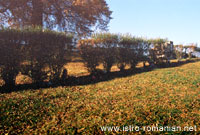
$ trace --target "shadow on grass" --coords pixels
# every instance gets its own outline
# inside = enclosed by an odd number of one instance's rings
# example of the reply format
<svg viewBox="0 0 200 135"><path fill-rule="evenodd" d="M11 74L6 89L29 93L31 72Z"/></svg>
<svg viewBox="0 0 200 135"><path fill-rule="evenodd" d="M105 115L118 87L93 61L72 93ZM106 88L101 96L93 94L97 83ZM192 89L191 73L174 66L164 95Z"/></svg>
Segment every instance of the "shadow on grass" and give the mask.
<svg viewBox="0 0 200 135"><path fill-rule="evenodd" d="M168 68L181 66L185 64L192 63L200 61L200 59L197 59L193 60L189 60L177 62L173 62L168 65L164 65L164 64L153 68L148 66L149 67L141 68L136 68L134 71L129 69L127 70L122 71L118 71L107 73L100 72L95 75L91 75L75 77L71 76L67 78L65 82L58 83L54 84L51 84L48 82L43 83L39 84L33 84L35 83L29 84L22 84L18 85L13 88L0 87L0 93L9 93L15 91L31 90L35 90L43 88L55 88L61 86L76 86L83 85L94 84L100 82L108 81L117 78L126 77L141 73L151 71L157 68Z"/></svg>

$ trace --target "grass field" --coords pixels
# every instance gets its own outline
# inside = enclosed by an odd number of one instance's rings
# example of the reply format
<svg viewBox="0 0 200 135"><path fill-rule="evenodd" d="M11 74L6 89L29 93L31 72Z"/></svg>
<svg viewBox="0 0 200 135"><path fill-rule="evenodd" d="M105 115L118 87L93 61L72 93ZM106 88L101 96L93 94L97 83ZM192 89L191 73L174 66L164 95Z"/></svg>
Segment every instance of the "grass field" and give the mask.
<svg viewBox="0 0 200 135"><path fill-rule="evenodd" d="M9 93L0 94L0 134L54 134L100 134L176 134L196 134L200 133L200 62L190 63L178 67L158 69L152 71L140 73L125 77L112 79L112 80L81 86L70 86L32 90L27 90ZM107 131L103 132L101 129L102 126L122 126L119 128L122 128L129 125L142 127L145 126L178 126L182 127L189 126L196 126L197 132L185 132L181 131L173 132L150 132L146 131L132 132L111 132ZM75 76L87 74L87 70L84 68L82 63L72 63L67 66L70 75L75 75Z"/></svg>

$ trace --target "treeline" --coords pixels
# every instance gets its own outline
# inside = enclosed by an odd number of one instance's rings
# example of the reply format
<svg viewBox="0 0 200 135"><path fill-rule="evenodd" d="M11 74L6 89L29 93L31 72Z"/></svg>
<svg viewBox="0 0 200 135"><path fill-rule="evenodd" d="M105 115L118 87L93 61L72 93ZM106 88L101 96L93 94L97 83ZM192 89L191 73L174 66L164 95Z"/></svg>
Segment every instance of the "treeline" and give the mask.
<svg viewBox="0 0 200 135"><path fill-rule="evenodd" d="M4 85L7 87L11 87L15 86L15 79L18 74L22 74L28 76L32 79L33 83L39 84L45 81L49 81L56 84L62 82L66 75L68 71L63 67L67 62L71 61L71 55L73 51L73 47L74 36L69 34L39 29L32 29L28 28L23 30L11 29L0 29L0 77L5 83ZM87 39L82 39L77 42L77 49L87 68L90 73L93 74L97 73L97 67L99 64L103 64L104 70L107 74L110 72L113 65L117 65L118 68L122 71L125 69L126 65L130 65L131 70L135 70L136 66L139 62L143 62L145 67L145 63L148 62L151 67L155 65L160 66L164 65L169 64L169 60L173 58L177 54L178 57L178 49L174 49L173 43L169 42L167 39L146 39L142 38L134 37L130 35L126 35L106 33L98 33L93 35Z"/></svg>

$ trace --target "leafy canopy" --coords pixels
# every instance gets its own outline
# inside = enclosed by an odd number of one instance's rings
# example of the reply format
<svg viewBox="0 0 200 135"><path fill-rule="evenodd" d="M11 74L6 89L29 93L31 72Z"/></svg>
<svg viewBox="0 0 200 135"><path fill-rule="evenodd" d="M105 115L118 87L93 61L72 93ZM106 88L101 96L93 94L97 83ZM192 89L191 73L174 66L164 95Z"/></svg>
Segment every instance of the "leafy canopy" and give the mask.
<svg viewBox="0 0 200 135"><path fill-rule="evenodd" d="M66 31L76 33L80 35L84 35L89 34L95 29L106 30L109 22L111 18L111 12L105 0L0 0L0 25L3 26L16 27L23 28L27 26L39 26L50 29L57 29L61 31Z"/></svg>

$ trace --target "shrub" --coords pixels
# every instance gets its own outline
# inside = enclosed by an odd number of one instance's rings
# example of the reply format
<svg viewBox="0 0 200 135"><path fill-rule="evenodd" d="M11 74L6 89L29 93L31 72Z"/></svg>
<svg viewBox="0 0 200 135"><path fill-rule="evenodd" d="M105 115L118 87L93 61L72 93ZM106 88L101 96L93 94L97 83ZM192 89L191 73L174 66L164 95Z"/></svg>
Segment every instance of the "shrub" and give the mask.
<svg viewBox="0 0 200 135"><path fill-rule="evenodd" d="M149 45L150 45L148 41L146 40L147 39L137 38L137 45L136 54L138 61L136 62L141 62L146 63L144 62L149 62L149 55L148 57L149 53ZM145 67L145 64L144 65Z"/></svg>
<svg viewBox="0 0 200 135"><path fill-rule="evenodd" d="M110 72L111 68L114 64L117 64L118 68L122 71L124 70L126 65L131 65L131 69L135 69L136 66L139 61L146 61L147 59L147 54L149 47L149 45L147 41L141 38L136 38L129 35L120 35L108 33L97 33L93 35L91 39L88 39L80 40L78 44L81 55L89 72L96 72L96 66L98 66L101 62L103 65L104 69L106 72Z"/></svg>
<svg viewBox="0 0 200 135"><path fill-rule="evenodd" d="M192 57L192 53L194 53L196 49L197 48L195 44L191 44L193 45L185 46L184 45L185 52L185 56L187 52L187 54L189 59L193 58Z"/></svg>
<svg viewBox="0 0 200 135"><path fill-rule="evenodd" d="M23 33L18 30L6 29L1 29L0 32L0 77L4 80L5 84L3 84L7 87L11 87L15 86L15 80L17 75L18 75L20 67L20 63L22 60L21 52L22 48L20 45L22 40L21 38L22 34Z"/></svg>
<svg viewBox="0 0 200 135"><path fill-rule="evenodd" d="M121 35L118 49L118 65L121 70L123 70L125 66L125 65L129 64L130 65L132 70L134 70L139 61L146 61L148 48L149 45L148 44L145 39L133 37L130 35Z"/></svg>
<svg viewBox="0 0 200 135"><path fill-rule="evenodd" d="M153 39L149 40L149 43L151 43L151 47L149 51L150 52L150 56L149 54L151 60L156 64L158 65L162 65L166 63L167 61L168 63L168 59L166 55L167 50L167 46L166 48L165 44L167 41L167 39L163 39L157 38L159 39Z"/></svg>
<svg viewBox="0 0 200 135"><path fill-rule="evenodd" d="M130 65L132 70L134 70L139 62L144 62L144 67L147 60L151 65L151 63L158 64L162 64L161 65L166 62L168 62L168 56L172 56L168 54L172 52L172 51L167 48L169 48L168 44L166 44L167 39L156 39L148 40L141 38L134 37L130 35L119 35L108 33L97 33L93 35L91 39L88 39L80 40L78 44L79 44L79 49L82 57L89 72L96 72L96 66L98 66L101 62L103 65L104 69L108 72L110 72L111 68L114 64L117 64L118 68L122 71L124 70L126 65ZM170 48L172 48L171 45Z"/></svg>
<svg viewBox="0 0 200 135"><path fill-rule="evenodd" d="M121 35L120 37L120 41L118 47L118 55L117 59L118 63L118 68L119 66L120 70L124 70L125 66L128 64L130 64L132 69L134 69L138 61L136 53L137 43L136 38L135 38L130 35Z"/></svg>
<svg viewBox="0 0 200 135"><path fill-rule="evenodd" d="M128 64L129 60L129 56L128 52L129 52L127 48L118 47L116 48L117 56L116 54L117 63L117 67L121 70L119 71L123 71L124 70L126 65Z"/></svg>
<svg viewBox="0 0 200 135"><path fill-rule="evenodd" d="M5 82L5 85L14 85L15 79L18 73L20 72L25 75L27 75L32 78L33 82L38 83L42 82L46 79L56 82L60 80L64 64L66 64L66 59L65 54L68 58L71 49L72 41L73 37L71 35L67 35L63 33L55 32L47 30L43 30L38 28L34 29L29 28L24 30L8 29L4 29L0 31L0 41L1 39L0 47L1 63L0 61L1 77Z"/></svg>
<svg viewBox="0 0 200 135"><path fill-rule="evenodd" d="M83 40L79 40L78 44L78 48L80 52L80 54L88 71L92 74L93 74L98 71L97 70L96 67L98 66L101 61L101 53L100 49L97 44L98 44L98 41L94 39L85 39Z"/></svg>
<svg viewBox="0 0 200 135"><path fill-rule="evenodd" d="M100 49L101 53L101 61L103 64L104 69L106 72L110 72L111 69L114 64L115 64L116 60L116 49L118 42L118 35L109 33L98 33L91 36L95 39L94 40L98 41L98 44L97 44Z"/></svg>
<svg viewBox="0 0 200 135"><path fill-rule="evenodd" d="M182 59L183 55L183 45L176 45L175 47L174 45L176 57L178 60L179 61Z"/></svg>
<svg viewBox="0 0 200 135"><path fill-rule="evenodd" d="M25 42L25 52L24 52L26 59L29 62L25 65L24 72L23 73L29 76L33 79L34 82L38 83L43 81L46 79L48 79L53 82L56 83L60 81L61 76L63 68L67 61L65 55L70 56L69 54L71 51L72 39L74 38L70 35L67 35L63 33L53 32L54 31L45 30L41 31L41 29L29 29L25 31L25 37L26 35Z"/></svg>

